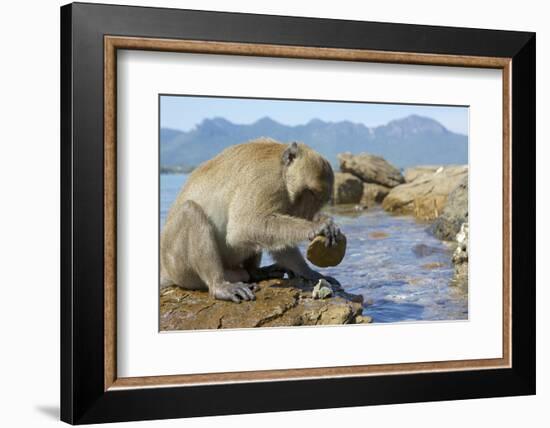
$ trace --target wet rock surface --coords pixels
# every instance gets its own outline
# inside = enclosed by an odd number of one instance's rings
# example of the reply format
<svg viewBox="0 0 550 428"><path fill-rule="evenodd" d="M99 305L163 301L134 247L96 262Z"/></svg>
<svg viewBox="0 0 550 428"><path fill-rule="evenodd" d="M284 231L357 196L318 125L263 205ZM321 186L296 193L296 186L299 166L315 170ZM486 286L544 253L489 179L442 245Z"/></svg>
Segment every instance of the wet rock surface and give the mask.
<svg viewBox="0 0 550 428"><path fill-rule="evenodd" d="M453 191L449 195L447 202L441 214L434 222L431 229L435 236L443 240L449 241L454 240L456 236L460 231L462 224L468 222L468 177L464 176Z"/></svg>
<svg viewBox="0 0 550 428"><path fill-rule="evenodd" d="M215 300L205 291L192 291L173 286L162 290L160 296L160 331L237 328L325 325L352 324L370 322L369 317L362 317L363 307L363 296L348 293L340 289L333 290L333 296L322 299L313 299L312 294L315 283L296 278L294 279L272 280L260 282L255 301L236 303Z"/></svg>
<svg viewBox="0 0 550 428"><path fill-rule="evenodd" d="M351 173L365 182L379 184L388 187L394 187L404 182L404 179L399 170L381 157L365 153L354 155L350 153L340 153L338 157L340 164L340 170L343 172Z"/></svg>
<svg viewBox="0 0 550 428"><path fill-rule="evenodd" d="M403 184L393 188L383 201L382 206L386 211L396 214L405 215L412 215L419 220L430 221L436 219L443 211L447 202L449 195L468 174L468 166L450 166L437 169L435 173L422 175L412 182Z"/></svg>

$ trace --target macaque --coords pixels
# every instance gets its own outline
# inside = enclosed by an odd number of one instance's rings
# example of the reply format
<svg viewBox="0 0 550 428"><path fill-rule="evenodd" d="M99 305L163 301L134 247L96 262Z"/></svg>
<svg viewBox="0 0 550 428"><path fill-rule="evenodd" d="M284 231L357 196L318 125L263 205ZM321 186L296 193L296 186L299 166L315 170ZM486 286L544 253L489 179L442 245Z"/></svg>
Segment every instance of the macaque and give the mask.
<svg viewBox="0 0 550 428"><path fill-rule="evenodd" d="M232 146L193 170L170 210L161 234L160 250L161 288L176 285L186 289L207 289L213 298L236 302L255 300L256 282L267 278L281 278L285 275L302 277L307 280L317 280L325 277L308 266L297 246L301 242L314 239L318 235L326 236L330 246L335 244L340 231L331 218L318 215L320 210L331 198L334 181L334 174L329 162L307 145L300 143L283 144L270 139L260 139ZM270 266L259 268L263 251L269 252L276 263ZM325 278L339 286L333 278Z"/></svg>

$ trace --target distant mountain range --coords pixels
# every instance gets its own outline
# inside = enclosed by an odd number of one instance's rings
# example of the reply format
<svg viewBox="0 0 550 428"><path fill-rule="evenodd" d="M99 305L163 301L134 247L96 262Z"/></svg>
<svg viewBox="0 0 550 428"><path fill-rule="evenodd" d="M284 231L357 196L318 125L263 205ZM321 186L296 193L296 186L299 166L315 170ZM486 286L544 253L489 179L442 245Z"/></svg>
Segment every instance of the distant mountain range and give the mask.
<svg viewBox="0 0 550 428"><path fill-rule="evenodd" d="M270 137L283 142L297 141L306 143L326 157L334 166L338 165L337 154L346 151L354 153L367 152L381 156L398 167L404 168L409 166L427 164L466 164L468 160L468 136L451 132L436 120L416 115L412 115L401 119L394 120L385 125L372 127L348 121L330 122L314 119L304 125L288 126L265 117L249 125L235 124L223 118L205 119L193 129L187 132L161 127L160 136L160 148L161 166L167 168L177 166L186 168L195 166L211 158L230 145L244 142L260 137Z"/></svg>

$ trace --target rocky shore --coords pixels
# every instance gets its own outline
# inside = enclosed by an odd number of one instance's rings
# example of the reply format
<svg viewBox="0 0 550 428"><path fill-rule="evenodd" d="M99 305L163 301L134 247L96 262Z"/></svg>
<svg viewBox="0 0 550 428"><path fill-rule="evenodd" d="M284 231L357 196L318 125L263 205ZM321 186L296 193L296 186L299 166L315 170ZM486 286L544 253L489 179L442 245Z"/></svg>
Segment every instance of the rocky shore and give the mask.
<svg viewBox="0 0 550 428"><path fill-rule="evenodd" d="M357 211L367 209L375 204L380 204L384 210L393 214L414 216L417 220L431 223L428 230L440 239L451 242L455 249L452 260L455 267L455 276L451 284L467 288L468 257L468 165L424 165L408 168L402 173L383 158L365 153L357 155L343 153L338 156L341 171L335 173L334 204L354 204Z"/></svg>
<svg viewBox="0 0 550 428"><path fill-rule="evenodd" d="M362 212L377 205L391 214L413 216L440 240L450 242L455 276L450 283L458 289L467 291L468 283L468 167L464 165L422 165L401 171L381 157L365 153L358 155L342 152L338 157L340 164L339 171L335 172L335 182L331 215L341 215L347 218L362 218ZM364 303L362 295L349 294L342 289L322 290L313 283L296 278L260 282L255 301L236 304L212 299L206 291L192 291L174 287L163 289L160 294L160 327L161 331L295 326L354 324L370 323L374 320L363 314ZM383 232L369 230L364 232L367 240L383 240L389 237ZM423 253L416 257L424 257L431 248L420 245L410 250ZM425 269L438 269L442 263L425 263Z"/></svg>
<svg viewBox="0 0 550 428"><path fill-rule="evenodd" d="M434 220L440 216L445 208L449 194L456 188L463 178L467 177L468 171L468 166L443 166L431 173L420 174L412 181L393 188L391 192L384 198L382 205L385 210L396 214L413 215L419 220L428 221Z"/></svg>
<svg viewBox="0 0 550 428"><path fill-rule="evenodd" d="M255 301L236 304L212 299L207 292L185 290L178 287L170 287L162 290L160 297L160 327L161 331L174 330L186 330L209 329L324 325L355 324L372 322L369 316L363 316L363 296L348 293L343 290L333 290L333 295L325 298L314 298L314 283L295 278L296 279L271 280L260 282Z"/></svg>

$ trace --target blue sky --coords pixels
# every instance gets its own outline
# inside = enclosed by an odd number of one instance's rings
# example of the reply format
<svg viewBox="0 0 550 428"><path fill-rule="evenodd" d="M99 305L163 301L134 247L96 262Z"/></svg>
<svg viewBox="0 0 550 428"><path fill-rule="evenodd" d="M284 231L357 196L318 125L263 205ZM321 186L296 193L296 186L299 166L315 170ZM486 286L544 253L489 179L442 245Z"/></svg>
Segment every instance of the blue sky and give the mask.
<svg viewBox="0 0 550 428"><path fill-rule="evenodd" d="M468 135L468 107L388 104L311 101L275 100L236 98L225 98L182 96L162 96L161 98L161 126L186 131L190 130L206 118L222 117L236 124L250 124L263 117L269 117L285 125L295 125L304 124L315 118L333 122L347 120L369 126L383 125L394 119L399 119L412 114L434 118L451 131Z"/></svg>

